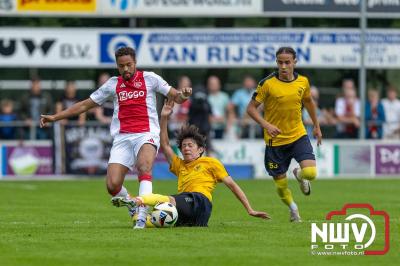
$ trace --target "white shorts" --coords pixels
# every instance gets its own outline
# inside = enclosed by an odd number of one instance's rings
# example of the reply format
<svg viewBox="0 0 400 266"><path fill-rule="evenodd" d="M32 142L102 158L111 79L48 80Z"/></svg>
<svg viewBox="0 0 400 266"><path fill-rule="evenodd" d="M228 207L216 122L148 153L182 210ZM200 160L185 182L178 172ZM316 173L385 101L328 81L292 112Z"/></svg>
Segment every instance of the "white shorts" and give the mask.
<svg viewBox="0 0 400 266"><path fill-rule="evenodd" d="M133 167L136 162L138 153L141 147L145 144L151 144L155 146L157 153L160 146L160 139L159 135L147 132L147 133L121 134L115 135L113 143L110 153L109 163L118 163L123 165L127 167L131 170L133 170Z"/></svg>

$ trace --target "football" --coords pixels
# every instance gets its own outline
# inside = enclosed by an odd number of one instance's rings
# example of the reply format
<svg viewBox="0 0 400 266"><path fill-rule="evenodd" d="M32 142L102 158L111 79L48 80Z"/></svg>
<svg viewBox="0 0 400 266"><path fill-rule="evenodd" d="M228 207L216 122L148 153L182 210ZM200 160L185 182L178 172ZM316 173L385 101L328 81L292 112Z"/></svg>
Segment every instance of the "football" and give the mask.
<svg viewBox="0 0 400 266"><path fill-rule="evenodd" d="M163 202L165 203L160 203L154 206L154 208L151 215L151 222L154 226L162 228L165 227L173 227L175 224L178 218L178 213L176 207L172 204L168 202Z"/></svg>

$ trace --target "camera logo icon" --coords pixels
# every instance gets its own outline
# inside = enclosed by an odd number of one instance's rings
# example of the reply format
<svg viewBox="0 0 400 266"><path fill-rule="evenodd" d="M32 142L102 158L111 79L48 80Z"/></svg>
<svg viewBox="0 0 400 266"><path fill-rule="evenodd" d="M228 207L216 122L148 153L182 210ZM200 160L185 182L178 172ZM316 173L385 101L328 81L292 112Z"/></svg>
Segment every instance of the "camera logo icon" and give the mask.
<svg viewBox="0 0 400 266"><path fill-rule="evenodd" d="M390 232L389 215L384 211L374 210L373 206L366 203L360 204L346 204L341 210L331 211L326 216L326 222L318 223L311 223L311 255L384 255L389 251L390 241Z"/></svg>

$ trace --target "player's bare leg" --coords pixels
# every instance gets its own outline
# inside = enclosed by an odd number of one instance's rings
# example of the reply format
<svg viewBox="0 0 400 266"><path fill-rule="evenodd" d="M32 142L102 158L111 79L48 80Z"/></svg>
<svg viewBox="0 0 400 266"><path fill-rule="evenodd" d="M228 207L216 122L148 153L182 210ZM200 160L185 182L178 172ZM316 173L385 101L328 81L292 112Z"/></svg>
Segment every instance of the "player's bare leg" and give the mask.
<svg viewBox="0 0 400 266"><path fill-rule="evenodd" d="M121 164L115 163L110 163L108 166L107 170L107 174L106 183L107 189L110 195L115 196L127 196L128 194L129 193L124 193L123 188L123 183L126 175L129 169L125 166ZM118 195L121 193L123 195Z"/></svg>
<svg viewBox="0 0 400 266"><path fill-rule="evenodd" d="M106 183L107 189L110 195L113 196L112 201L113 205L115 205L118 203L113 201L114 198L122 197L123 198L128 198L129 194L127 190L123 185L124 180L127 173L129 169L125 166L121 164L115 163L110 163L108 166L107 170L107 174ZM135 209L133 208L128 208L129 213L132 217L135 213Z"/></svg>
<svg viewBox="0 0 400 266"><path fill-rule="evenodd" d="M293 171L293 173L299 183L300 187L300 189L304 195L310 195L311 191L311 185L310 181L316 178L316 164L315 160L304 160L300 162L300 165L301 169L296 167Z"/></svg>
<svg viewBox="0 0 400 266"><path fill-rule="evenodd" d="M139 191L139 197L148 194L152 194L152 169L153 165L156 155L157 151L155 147L151 144L146 143L141 147L137 156L136 167L138 171ZM148 211L148 207L141 204L138 208L138 215L135 227L135 229L141 229L145 227L146 220Z"/></svg>

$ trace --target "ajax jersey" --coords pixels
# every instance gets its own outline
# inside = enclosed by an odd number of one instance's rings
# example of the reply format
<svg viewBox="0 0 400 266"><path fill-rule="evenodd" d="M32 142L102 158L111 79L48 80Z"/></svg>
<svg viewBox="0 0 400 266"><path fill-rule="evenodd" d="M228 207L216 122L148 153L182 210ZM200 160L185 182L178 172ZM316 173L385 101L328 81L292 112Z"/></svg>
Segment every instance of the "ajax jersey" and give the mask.
<svg viewBox="0 0 400 266"><path fill-rule="evenodd" d="M91 99L98 104L101 105L109 99L113 100L114 110L110 128L110 132L113 137L120 133L141 133L150 132L158 135L160 131L156 106L156 91L166 96L171 88L169 84L158 75L153 72L141 71L137 71L130 80L126 81L120 76L111 78L97 90L90 95Z"/></svg>

